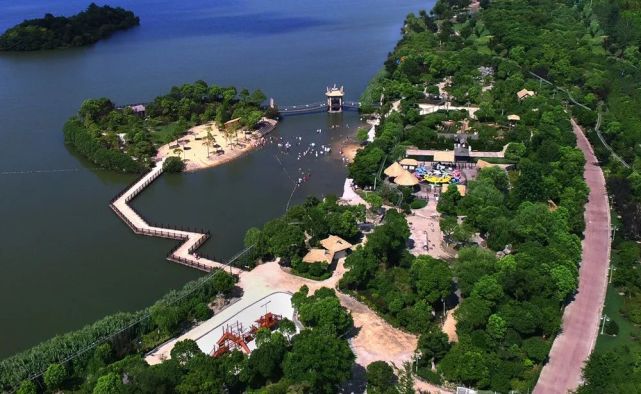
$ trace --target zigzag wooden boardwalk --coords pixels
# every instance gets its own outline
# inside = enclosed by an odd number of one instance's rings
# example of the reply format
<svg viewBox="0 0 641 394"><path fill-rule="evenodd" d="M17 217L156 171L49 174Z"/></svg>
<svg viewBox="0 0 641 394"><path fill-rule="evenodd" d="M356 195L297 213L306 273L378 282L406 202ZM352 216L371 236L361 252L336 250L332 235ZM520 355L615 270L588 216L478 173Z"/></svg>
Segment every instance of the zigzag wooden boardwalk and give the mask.
<svg viewBox="0 0 641 394"><path fill-rule="evenodd" d="M198 256L195 252L210 236L209 232L200 232L154 226L150 225L127 204L162 174L164 160L162 160L150 171L113 199L110 204L111 209L137 234L178 240L184 241L168 253L167 260L181 264L207 272L217 269L225 269L236 275L240 274L242 270L205 257Z"/></svg>

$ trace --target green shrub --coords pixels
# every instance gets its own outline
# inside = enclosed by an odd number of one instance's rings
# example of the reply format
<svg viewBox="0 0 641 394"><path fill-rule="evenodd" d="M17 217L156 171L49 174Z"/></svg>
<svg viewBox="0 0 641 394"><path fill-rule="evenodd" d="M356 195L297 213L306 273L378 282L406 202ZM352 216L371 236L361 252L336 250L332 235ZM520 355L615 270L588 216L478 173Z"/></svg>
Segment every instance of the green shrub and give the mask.
<svg viewBox="0 0 641 394"><path fill-rule="evenodd" d="M615 320L611 319L605 323L605 333L608 335L616 336L619 332L619 327Z"/></svg>
<svg viewBox="0 0 641 394"><path fill-rule="evenodd" d="M194 316L195 319L199 321L204 321L208 319L213 316L213 311L208 307L207 303L201 302L203 303L198 303L194 308L193 312Z"/></svg>
<svg viewBox="0 0 641 394"><path fill-rule="evenodd" d="M420 367L417 371L417 375L421 378L430 383L438 385L442 384L442 380L441 376L437 372L433 371L427 367Z"/></svg>
<svg viewBox="0 0 641 394"><path fill-rule="evenodd" d="M412 201L410 205L411 209L421 209L427 206L428 202L425 200L419 199L415 199L417 200Z"/></svg>
<svg viewBox="0 0 641 394"><path fill-rule="evenodd" d="M176 173L181 172L185 169L185 164L183 160L182 161L179 157L173 156L171 156L167 158L163 164L163 169L165 172L172 173Z"/></svg>

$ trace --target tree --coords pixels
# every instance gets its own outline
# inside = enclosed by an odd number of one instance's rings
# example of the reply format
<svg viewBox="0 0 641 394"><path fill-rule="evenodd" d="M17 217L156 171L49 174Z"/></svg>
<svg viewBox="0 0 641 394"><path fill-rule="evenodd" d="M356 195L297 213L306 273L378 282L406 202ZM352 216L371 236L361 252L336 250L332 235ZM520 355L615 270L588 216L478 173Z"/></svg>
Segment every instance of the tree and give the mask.
<svg viewBox="0 0 641 394"><path fill-rule="evenodd" d="M487 364L487 360L484 353L467 342L459 342L453 346L451 350L442 360L438 367L444 375L446 379L453 382L457 382L478 387L483 387L489 383L489 369Z"/></svg>
<svg viewBox="0 0 641 394"><path fill-rule="evenodd" d="M378 394L391 393L394 386L395 376L392 367L384 361L375 361L367 366L367 390L369 393Z"/></svg>
<svg viewBox="0 0 641 394"><path fill-rule="evenodd" d="M376 193L372 192L367 194L365 198L366 200L370 205L370 208L372 212L378 212L381 208L383 204L383 200L381 196Z"/></svg>
<svg viewBox="0 0 641 394"><path fill-rule="evenodd" d="M176 361L180 365L184 367L188 364L190 360L197 356L204 354L200 349L194 340L189 339L185 339L176 343L172 349L170 353L171 359Z"/></svg>
<svg viewBox="0 0 641 394"><path fill-rule="evenodd" d="M486 330L489 336L493 339L498 342L502 341L505 336L507 329L507 325L505 321L499 314L494 314L489 317L487 326Z"/></svg>
<svg viewBox="0 0 641 394"><path fill-rule="evenodd" d="M577 284L576 274L571 271L567 266L559 265L552 268L550 272L555 285L557 289L556 294L558 300L563 301L567 299L575 291Z"/></svg>
<svg viewBox="0 0 641 394"><path fill-rule="evenodd" d="M417 348L421 353L421 363L424 365L430 363L431 361L438 362L447 354L451 347L448 337L439 327L432 325L428 331L420 335Z"/></svg>
<svg viewBox="0 0 641 394"><path fill-rule="evenodd" d="M490 302L492 305L496 305L502 298L504 294L502 286L494 276L484 276L479 279L475 284L472 291L471 296Z"/></svg>
<svg viewBox="0 0 641 394"><path fill-rule="evenodd" d="M517 161L521 159L524 155L526 151L526 147L523 143L513 142L508 145L508 146L505 152L505 158L509 160Z"/></svg>
<svg viewBox="0 0 641 394"><path fill-rule="evenodd" d="M17 394L37 394L37 388L35 384L32 380L24 380L20 385L17 391Z"/></svg>
<svg viewBox="0 0 641 394"><path fill-rule="evenodd" d="M399 394L415 394L414 385L414 376L412 370L411 364L408 362L404 362L402 368L397 369L398 383L396 389Z"/></svg>
<svg viewBox="0 0 641 394"><path fill-rule="evenodd" d="M475 330L486 326L489 317L492 311L491 308L491 304L487 301L475 297L471 297L464 300L459 307L454 313L457 320L457 332L471 332Z"/></svg>
<svg viewBox="0 0 641 394"><path fill-rule="evenodd" d="M447 297L452 291L453 284L451 271L447 263L441 260L435 259L429 256L420 256L412 263L411 272L418 295L429 303L434 304Z"/></svg>
<svg viewBox="0 0 641 394"><path fill-rule="evenodd" d="M406 250L406 244L410 234L409 228L406 220L401 214L394 210L390 210L386 214L383 225L379 226L369 235L366 247L373 252L373 254L384 261L389 265L398 264Z"/></svg>
<svg viewBox="0 0 641 394"><path fill-rule="evenodd" d="M174 156L169 156L163 163L163 171L170 173L177 173L183 171L185 167L185 162L178 157Z"/></svg>
<svg viewBox="0 0 641 394"><path fill-rule="evenodd" d="M478 280L487 275L491 275L497 270L495 254L491 251L475 247L463 248L459 251L458 260L454 268L457 279L458 285L464 297L470 295L475 284Z"/></svg>
<svg viewBox="0 0 641 394"><path fill-rule="evenodd" d="M363 127L359 127L357 130L356 137L357 140L362 143L368 140L368 129Z"/></svg>
<svg viewBox="0 0 641 394"><path fill-rule="evenodd" d="M287 219L276 219L265 224L262 232L264 239L268 240L269 246L269 251L271 255L284 259L285 261L290 260L295 256L299 256L304 249L305 243L305 235L303 230L299 226L289 225Z"/></svg>
<svg viewBox="0 0 641 394"><path fill-rule="evenodd" d="M300 320L305 326L323 330L324 332L331 333L338 336L343 335L353 327L353 320L349 312L340 305L340 302L333 289L321 288L309 297L303 297L303 293L300 292L296 293L296 297L292 299L292 303L296 309Z"/></svg>
<svg viewBox="0 0 641 394"><path fill-rule="evenodd" d="M278 329L279 329L288 340L290 340L293 335L298 331L294 322L286 318L283 318L279 323Z"/></svg>
<svg viewBox="0 0 641 394"><path fill-rule="evenodd" d="M374 184L374 178L378 172L385 154L383 150L370 144L367 148L357 151L354 161L349 165L349 174L350 178L354 179L354 183L362 187L366 186L370 186Z"/></svg>
<svg viewBox="0 0 641 394"><path fill-rule="evenodd" d="M98 379L95 388L94 386L93 394L110 394L119 393L123 392L123 385L121 379L116 373L112 372L102 376Z"/></svg>
<svg viewBox="0 0 641 394"><path fill-rule="evenodd" d="M350 268L345 273L340 281L341 288L355 289L364 288L375 275L378 269L379 263L378 259L370 249L359 246L356 250L345 259L345 267Z"/></svg>
<svg viewBox="0 0 641 394"><path fill-rule="evenodd" d="M49 390L54 391L59 390L67 377L67 372L63 365L59 364L51 364L47 369L44 374L44 380L46 385Z"/></svg>
<svg viewBox="0 0 641 394"><path fill-rule="evenodd" d="M215 138L212 133L212 128L211 124L206 125L206 130L207 132L203 144L206 145L207 151L207 156L209 159L210 153L210 147L212 147L215 142Z"/></svg>
<svg viewBox="0 0 641 394"><path fill-rule="evenodd" d="M285 357L283 367L285 377L296 382L307 382L319 392L334 393L339 385L351 377L351 367L354 360L354 356L346 340L337 338L322 331L323 330L304 330L294 338L292 350Z"/></svg>
<svg viewBox="0 0 641 394"><path fill-rule="evenodd" d="M457 215L457 208L458 204L461 199L461 196L457 189L456 185L450 184L445 192L441 193L437 206L437 211L444 215Z"/></svg>
<svg viewBox="0 0 641 394"><path fill-rule="evenodd" d="M544 201L547 199L547 195L544 182L542 165L529 159L523 159L519 162L518 166L520 174L516 183L514 194L521 201L532 201L530 202Z"/></svg>
<svg viewBox="0 0 641 394"><path fill-rule="evenodd" d="M260 344L257 349L252 352L246 366L243 370L241 379L245 380L252 387L261 387L268 381L277 381L282 374L281 366L287 349L287 342L281 333L270 333L267 331L266 338Z"/></svg>

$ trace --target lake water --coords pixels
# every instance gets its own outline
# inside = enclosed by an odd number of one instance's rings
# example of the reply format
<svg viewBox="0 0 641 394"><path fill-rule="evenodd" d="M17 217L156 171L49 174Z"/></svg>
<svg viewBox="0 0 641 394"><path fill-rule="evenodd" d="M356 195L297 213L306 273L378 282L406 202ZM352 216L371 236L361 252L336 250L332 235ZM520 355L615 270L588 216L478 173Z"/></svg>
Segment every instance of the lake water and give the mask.
<svg viewBox="0 0 641 394"><path fill-rule="evenodd" d="M96 169L64 147L61 129L66 119L75 113L85 98L107 96L119 104L146 101L169 90L171 86L201 79L211 83L261 89L281 105L321 101L327 84L345 84L347 99L357 100L370 78L375 74L396 42L405 14L432 6L434 1L398 0L313 1L309 0L210 0L206 1L132 0L112 3L132 10L141 17L141 26L87 48L19 54L0 54L0 297L0 358L55 335L79 327L112 312L143 308L168 291L202 274L163 260L173 242L134 235L108 207L108 201L134 178ZM330 155L297 160L297 154L312 143L334 146L354 133L359 121L357 112L337 115L319 114L285 118L273 136L290 141L300 135L304 140L285 155L273 144L224 166L195 173L161 177L134 202L135 208L156 222L210 229L214 237L202 248L208 253L227 258L242 248L243 232L282 213L292 192L292 180L301 171L313 174L293 196L292 204L309 195L340 194L346 171L336 148ZM69 15L87 6L88 1L0 0L0 27L2 31L24 19L42 16L46 12Z"/></svg>

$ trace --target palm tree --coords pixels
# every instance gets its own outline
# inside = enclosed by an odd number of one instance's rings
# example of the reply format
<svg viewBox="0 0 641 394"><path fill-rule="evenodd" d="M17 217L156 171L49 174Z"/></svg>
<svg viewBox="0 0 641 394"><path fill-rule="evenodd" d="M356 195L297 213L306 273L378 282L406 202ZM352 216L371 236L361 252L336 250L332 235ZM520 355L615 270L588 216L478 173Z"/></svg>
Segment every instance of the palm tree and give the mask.
<svg viewBox="0 0 641 394"><path fill-rule="evenodd" d="M179 147L178 147L173 150L174 155L175 154L178 155L179 158L181 158L181 154L183 153L183 149Z"/></svg>
<svg viewBox="0 0 641 394"><path fill-rule="evenodd" d="M212 128L209 124L206 128L207 132L205 137L205 141L203 143L207 148L207 156L209 159L210 153L210 146L211 146L216 142L214 137L212 133Z"/></svg>

